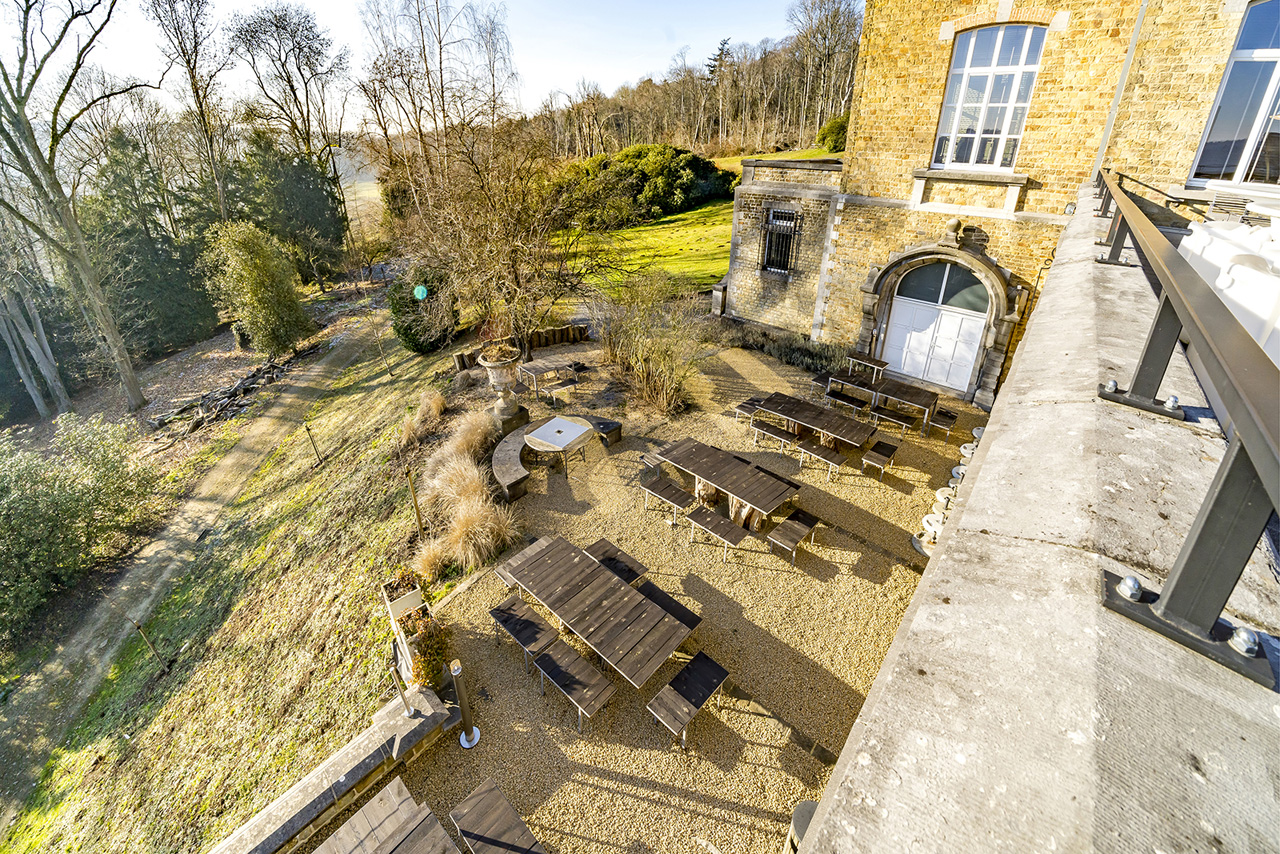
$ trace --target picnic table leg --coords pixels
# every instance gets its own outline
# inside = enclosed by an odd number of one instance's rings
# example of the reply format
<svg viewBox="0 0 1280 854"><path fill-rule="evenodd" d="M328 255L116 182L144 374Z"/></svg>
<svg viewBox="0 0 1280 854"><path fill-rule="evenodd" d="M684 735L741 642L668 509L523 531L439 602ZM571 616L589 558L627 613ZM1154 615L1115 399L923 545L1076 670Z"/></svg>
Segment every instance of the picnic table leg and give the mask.
<svg viewBox="0 0 1280 854"><path fill-rule="evenodd" d="M687 751L687 742L686 738L687 734L687 724L683 730L682 728L681 735L681 746L682 750Z"/></svg>
<svg viewBox="0 0 1280 854"><path fill-rule="evenodd" d="M540 670L540 680L541 692L544 697L545 695L545 672Z"/></svg>
<svg viewBox="0 0 1280 854"><path fill-rule="evenodd" d="M670 524L673 528L677 525L677 507L673 502L672 506L672 518Z"/></svg>
<svg viewBox="0 0 1280 854"><path fill-rule="evenodd" d="M578 708L578 729L581 736L582 733L582 710Z"/></svg>

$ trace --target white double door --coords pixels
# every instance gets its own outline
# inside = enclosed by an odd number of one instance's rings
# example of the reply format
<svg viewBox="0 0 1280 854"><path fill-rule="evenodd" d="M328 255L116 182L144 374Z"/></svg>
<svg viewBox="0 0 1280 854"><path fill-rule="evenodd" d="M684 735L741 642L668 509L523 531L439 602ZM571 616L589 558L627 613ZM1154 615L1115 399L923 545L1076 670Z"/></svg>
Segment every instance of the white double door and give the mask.
<svg viewBox="0 0 1280 854"><path fill-rule="evenodd" d="M888 363L888 369L967 393L984 334L986 319L984 314L898 297L893 300L881 358Z"/></svg>

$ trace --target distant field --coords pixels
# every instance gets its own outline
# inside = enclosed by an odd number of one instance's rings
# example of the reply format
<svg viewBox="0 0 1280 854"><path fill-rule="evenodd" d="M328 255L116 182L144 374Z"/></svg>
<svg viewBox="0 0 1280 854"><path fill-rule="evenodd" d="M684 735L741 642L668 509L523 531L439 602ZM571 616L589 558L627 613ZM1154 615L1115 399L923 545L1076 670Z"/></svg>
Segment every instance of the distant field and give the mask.
<svg viewBox="0 0 1280 854"><path fill-rule="evenodd" d="M743 159L771 159L798 160L828 158L841 158L843 153L839 152L833 153L821 148L746 155L716 159L712 160L719 168L740 173L742 169L741 163Z"/></svg>
<svg viewBox="0 0 1280 854"><path fill-rule="evenodd" d="M728 270L733 208L732 199L710 203L689 211L664 218L652 223L614 232L634 260L650 263L655 267L685 278L698 286L709 286L719 281Z"/></svg>

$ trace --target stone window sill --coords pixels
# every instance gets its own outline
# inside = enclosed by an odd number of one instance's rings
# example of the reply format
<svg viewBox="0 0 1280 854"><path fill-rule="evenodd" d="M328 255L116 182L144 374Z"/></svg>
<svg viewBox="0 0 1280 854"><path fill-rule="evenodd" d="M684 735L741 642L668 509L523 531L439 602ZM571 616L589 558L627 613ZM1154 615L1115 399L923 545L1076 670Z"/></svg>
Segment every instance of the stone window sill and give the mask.
<svg viewBox="0 0 1280 854"><path fill-rule="evenodd" d="M789 282L791 278L791 271L780 271L761 268L759 271L760 278L769 281L783 283Z"/></svg>
<svg viewBox="0 0 1280 854"><path fill-rule="evenodd" d="M968 183L982 183L1009 185L1024 187L1030 180L1028 175L1024 174L1001 172L971 171L949 169L922 168L913 170L912 174L915 179L943 180Z"/></svg>

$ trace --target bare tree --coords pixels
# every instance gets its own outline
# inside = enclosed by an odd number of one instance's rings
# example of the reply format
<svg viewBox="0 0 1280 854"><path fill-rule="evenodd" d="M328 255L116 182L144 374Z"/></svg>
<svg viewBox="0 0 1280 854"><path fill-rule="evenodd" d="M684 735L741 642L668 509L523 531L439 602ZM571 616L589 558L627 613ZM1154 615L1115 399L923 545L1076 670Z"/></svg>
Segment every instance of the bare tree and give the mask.
<svg viewBox="0 0 1280 854"><path fill-rule="evenodd" d="M216 85L217 78L230 64L230 54L217 44L215 28L211 15L212 0L146 0L146 12L159 26L166 40L162 49L169 63L180 66L185 76L190 102L191 115L199 136L204 160L216 192L220 218L224 221L229 219L226 190L224 151L230 124L219 102Z"/></svg>
<svg viewBox="0 0 1280 854"><path fill-rule="evenodd" d="M59 148L74 130L78 121L98 104L148 84L131 83L107 89L81 103L71 96L103 31L110 22L118 0L72 0L61 9L46 0L15 0L19 36L14 54L0 56L0 167L26 185L25 198L13 193L0 194L0 207L28 228L65 263L75 296L99 335L100 343L119 377L130 408L135 411L146 403L126 348L102 289L100 275L91 259L89 248L59 173ZM60 72L54 64L68 56L57 82L44 91L45 79Z"/></svg>
<svg viewBox="0 0 1280 854"><path fill-rule="evenodd" d="M49 292L30 233L10 216L0 216L0 335L4 340L10 356L40 415L45 418L71 411L71 401L62 380L46 332L37 300L38 291ZM44 389L52 400L52 411L46 402ZM36 378L37 373L43 382L43 390Z"/></svg>
<svg viewBox="0 0 1280 854"><path fill-rule="evenodd" d="M231 29L231 46L234 53L248 65L260 96L250 109L251 115L286 133L297 151L313 157L321 155L327 145L340 143L340 107L335 87L347 74L349 59L346 49L332 53L332 40L318 27L314 14L304 6L281 2L262 7L249 15L234 17Z"/></svg>

